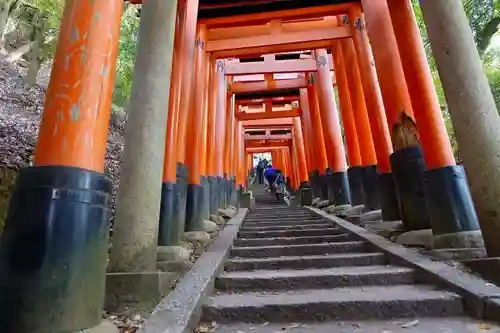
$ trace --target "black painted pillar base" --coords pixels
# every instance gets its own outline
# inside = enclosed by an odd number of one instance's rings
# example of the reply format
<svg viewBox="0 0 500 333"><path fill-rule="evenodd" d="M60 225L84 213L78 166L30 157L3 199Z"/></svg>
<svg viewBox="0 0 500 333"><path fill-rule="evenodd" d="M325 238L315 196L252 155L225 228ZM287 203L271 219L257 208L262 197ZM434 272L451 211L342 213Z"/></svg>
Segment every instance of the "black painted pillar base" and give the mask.
<svg viewBox="0 0 500 333"><path fill-rule="evenodd" d="M335 200L335 191L333 182L332 177L333 174L331 168L326 168L324 176L322 180L321 178L321 182L325 184L322 185L326 186L327 198L329 200L330 204L334 204Z"/></svg>
<svg viewBox="0 0 500 333"><path fill-rule="evenodd" d="M177 163L176 193L175 197L174 206L174 213L173 217L178 225L181 232L181 240L183 237L183 233L185 228L186 218L186 204L187 200L188 178L188 174L189 170L187 166L181 163Z"/></svg>
<svg viewBox="0 0 500 333"><path fill-rule="evenodd" d="M378 175L379 187L379 191L380 205L382 212L382 217L384 221L397 221L401 220L399 208L398 198L396 192L393 175L392 173L383 173Z"/></svg>
<svg viewBox="0 0 500 333"><path fill-rule="evenodd" d="M390 157L391 166L398 198L401 216L403 224L406 230L418 230L431 228L430 221L430 217L427 208L423 185L423 179L426 168L422 150L420 146L416 146L395 151Z"/></svg>
<svg viewBox="0 0 500 333"><path fill-rule="evenodd" d="M320 196L321 200L329 200L328 180L327 173L326 173L328 169L327 170L326 168L325 173L319 175L318 178L318 187L320 190Z"/></svg>
<svg viewBox="0 0 500 333"><path fill-rule="evenodd" d="M298 191L299 197L299 202L301 206L311 206L313 198L310 184L307 182L302 182L299 187Z"/></svg>
<svg viewBox="0 0 500 333"><path fill-rule="evenodd" d="M319 177L319 171L316 169L309 173L309 180L312 197L314 199L320 197L321 197L322 193Z"/></svg>
<svg viewBox="0 0 500 333"><path fill-rule="evenodd" d="M209 186L210 192L209 209L209 213L212 214L216 214L218 209L218 190L219 192L218 183L218 179L217 177L209 176L208 179Z"/></svg>
<svg viewBox="0 0 500 333"><path fill-rule="evenodd" d="M377 171L377 165L372 165L370 166L366 166L362 168L362 180L363 200L364 206L366 211L371 211L380 209L381 207L379 179L379 175Z"/></svg>
<svg viewBox="0 0 500 333"><path fill-rule="evenodd" d="M201 195L201 210L202 218L205 220L209 220L210 210L210 185L208 179L209 178L205 176L201 176L200 180L200 184L203 190L202 194Z"/></svg>
<svg viewBox="0 0 500 333"><path fill-rule="evenodd" d="M347 173L348 177L350 193L351 203L352 206L364 205L363 188L363 167L359 166L355 166L348 169Z"/></svg>
<svg viewBox="0 0 500 333"><path fill-rule="evenodd" d="M350 193L349 182L347 172L338 172L336 173L331 173L326 175L326 182L329 194L329 198L330 202L336 206L343 205L349 205L351 202L350 197Z"/></svg>
<svg viewBox="0 0 500 333"><path fill-rule="evenodd" d="M200 231L204 231L203 224L204 220L203 213L203 204L204 188L199 184L188 184L187 190L186 205L186 215L184 232Z"/></svg>
<svg viewBox="0 0 500 333"><path fill-rule="evenodd" d="M218 192L218 209L222 208L226 208L224 206L224 202L225 184L225 177L221 176L219 176L218 178L217 176Z"/></svg>
<svg viewBox="0 0 500 333"><path fill-rule="evenodd" d="M179 246L184 230L179 226L178 222L175 218L176 202L177 184L162 182L162 188L160 210L159 223L158 246Z"/></svg>
<svg viewBox="0 0 500 333"><path fill-rule="evenodd" d="M424 185L427 202L433 232L434 236L464 232L479 231L480 227L470 192L464 169L460 166L449 166L441 168L425 171L424 176Z"/></svg>
<svg viewBox="0 0 500 333"><path fill-rule="evenodd" d="M230 190L230 203L233 207L237 207L238 195L238 186L236 183L236 178L234 175L231 179L230 184L231 185Z"/></svg>
<svg viewBox="0 0 500 333"><path fill-rule="evenodd" d="M95 326L101 322L105 289L105 280L109 242L109 228L112 199L112 183L104 174L79 168L56 166L29 167L20 171L10 202L9 209L0 243L0 333L71 332Z"/></svg>

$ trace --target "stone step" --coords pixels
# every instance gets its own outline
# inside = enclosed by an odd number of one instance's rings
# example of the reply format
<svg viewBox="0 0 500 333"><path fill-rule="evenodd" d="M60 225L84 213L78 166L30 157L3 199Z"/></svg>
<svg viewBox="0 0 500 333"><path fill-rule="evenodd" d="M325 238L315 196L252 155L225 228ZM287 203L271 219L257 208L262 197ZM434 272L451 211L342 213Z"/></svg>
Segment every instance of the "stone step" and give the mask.
<svg viewBox="0 0 500 333"><path fill-rule="evenodd" d="M331 223L316 223L312 224L289 225L280 225L278 224L266 226L251 226L243 225L239 231L262 231L283 230L290 230L307 229L311 230L312 229L322 229L329 228L335 226Z"/></svg>
<svg viewBox="0 0 500 333"><path fill-rule="evenodd" d="M234 240L234 246L244 247L257 246L280 245L288 245L311 244L315 244L329 242L329 243L336 242L342 242L352 240L352 236L347 234L339 234L337 235L324 235L320 236L298 237L284 237L262 238L253 238L249 239L243 238L238 238Z"/></svg>
<svg viewBox="0 0 500 333"><path fill-rule="evenodd" d="M247 322L315 321L338 320L356 320L457 316L463 315L462 298L458 295L449 291L437 290L434 286L420 285L397 285L391 286L346 287L333 289L312 289L275 292L270 291L248 292L236 294L218 293L207 300L204 310L204 318L218 322L242 321Z"/></svg>
<svg viewBox="0 0 500 333"><path fill-rule="evenodd" d="M226 272L216 279L216 286L217 290L230 291L259 290L278 290L328 288L352 286L385 285L410 284L414 282L414 270L410 268L389 266L363 266L343 267L316 269L295 270L291 269L273 270L260 270L246 271Z"/></svg>
<svg viewBox="0 0 500 333"><path fill-rule="evenodd" d="M317 215L306 213L303 214L299 213L284 213L268 212L270 213L256 214L247 217L246 219L262 219L267 220L275 218L286 219L292 219L309 218L313 218L318 217Z"/></svg>
<svg viewBox="0 0 500 333"><path fill-rule="evenodd" d="M252 220L245 220L245 222L241 225L250 225L248 224L255 225L280 224L287 225L310 223L322 221L326 220L322 218L305 218L303 219L269 219L264 220L260 219Z"/></svg>
<svg viewBox="0 0 500 333"><path fill-rule="evenodd" d="M343 233L342 229L331 227L333 228L315 229L308 229L304 230L298 229L285 230L263 231L239 231L238 237L243 238L259 238L282 237L295 237L310 236L333 235L337 235Z"/></svg>
<svg viewBox="0 0 500 333"><path fill-rule="evenodd" d="M367 243L360 241L353 241L351 242L344 242L328 243L312 244L290 245L277 245L257 247L233 247L230 252L231 256L235 257L258 258L264 258L288 256L324 255L336 253L359 252L364 252Z"/></svg>
<svg viewBox="0 0 500 333"><path fill-rule="evenodd" d="M386 256L382 253L351 253L347 254L334 254L326 255L304 256L293 256L270 258L231 258L225 262L225 271L231 271L253 270L262 269L302 269L325 268L344 266L355 266L382 265L386 264Z"/></svg>
<svg viewBox="0 0 500 333"><path fill-rule="evenodd" d="M386 320L329 321L313 323L295 323L291 322L275 323L246 323L242 322L226 323L217 324L214 333L233 333L237 332L244 333L250 332L261 333L275 333L279 332L300 333L410 333L461 333L500 332L500 325L494 323L481 321L482 326L490 328L486 330L482 330L477 320L465 317L447 317L439 318L419 317L417 323L412 319ZM210 322L202 325L208 327L213 324ZM417 324L411 325L412 321Z"/></svg>

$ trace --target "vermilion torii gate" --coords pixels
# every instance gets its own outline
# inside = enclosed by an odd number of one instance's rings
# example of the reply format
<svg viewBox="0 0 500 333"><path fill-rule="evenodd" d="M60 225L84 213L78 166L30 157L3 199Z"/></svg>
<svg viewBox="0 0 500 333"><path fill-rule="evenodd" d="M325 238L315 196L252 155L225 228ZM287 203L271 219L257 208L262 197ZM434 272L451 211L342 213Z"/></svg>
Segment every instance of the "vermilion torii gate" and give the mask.
<svg viewBox="0 0 500 333"><path fill-rule="evenodd" d="M161 284L164 273L157 270L158 265L185 258L190 253L181 245L184 237L204 240L220 209L238 205L234 189L244 187L248 168L245 153L257 149L273 150L279 165L293 178L294 187L309 180L314 195L338 205L363 205L365 211L381 208L384 220L402 219L407 230L432 228L437 248L481 247L483 236L489 256L499 256L500 210L500 121L461 2L454 0L421 0L420 3L467 174L455 163L410 2L399 0L365 0L325 5L326 1L290 1L284 10L277 3L266 1L236 8L229 3L208 4L202 0L143 0L137 57L127 127L111 254L107 265L108 236L112 185L103 172L123 0L91 1L73 0L66 5L33 166L22 171L13 194L0 246L0 332L70 332L97 326L101 321L107 274L108 293L141 293L148 286ZM283 147L245 147L244 122L275 117L274 112L290 112L292 136ZM241 93L255 93L269 105L263 115L238 117L236 98ZM273 97L284 97L287 89L299 98L298 106L288 111L273 111ZM264 74L263 82L239 82L236 76ZM253 68L241 59L263 56L262 64ZM307 55L281 60L279 55L298 51L309 51ZM273 78L278 72L299 74L291 80ZM335 82L339 93L340 120L333 88ZM278 117L265 127L279 125Z"/></svg>

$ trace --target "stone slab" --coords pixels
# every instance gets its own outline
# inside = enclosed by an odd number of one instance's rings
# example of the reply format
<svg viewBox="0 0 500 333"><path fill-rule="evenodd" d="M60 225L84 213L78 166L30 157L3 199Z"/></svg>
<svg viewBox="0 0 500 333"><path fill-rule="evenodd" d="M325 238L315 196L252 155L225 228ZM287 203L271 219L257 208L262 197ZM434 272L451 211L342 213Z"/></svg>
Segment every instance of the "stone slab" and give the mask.
<svg viewBox="0 0 500 333"><path fill-rule="evenodd" d="M324 229L332 227L332 222L326 222L324 223L299 224L297 225L279 225L279 224L267 226L247 226L245 223L240 230L241 232L248 231L271 231L286 230L309 229L307 230L316 229Z"/></svg>
<svg viewBox="0 0 500 333"><path fill-rule="evenodd" d="M307 208L318 214L333 221L347 232L352 233L365 240L372 245L374 249L386 253L389 257L391 264L409 266L417 269L418 281L441 286L459 294L464 298L465 307L469 314L478 318L484 318L484 312L486 301L490 299L496 299L500 298L500 288L487 282L481 278L446 263L433 260L428 257L418 253L401 245L393 243L380 236L340 218L328 215L316 209Z"/></svg>
<svg viewBox="0 0 500 333"><path fill-rule="evenodd" d="M430 318L418 317L418 324L405 328L401 327L414 320L381 320L331 321L315 323L246 323L238 322L218 325L214 332L215 333L255 332L262 333L274 333L278 332L299 333L407 333L488 333L486 332L496 333L500 332L500 325L490 322L479 322L474 319L463 317ZM482 327L489 327L489 330L482 329ZM210 326L211 322L206 324Z"/></svg>
<svg viewBox="0 0 500 333"><path fill-rule="evenodd" d="M306 230L298 229L287 230L273 231L256 231L252 232L248 231L240 231L238 236L242 238L258 238L281 237L292 237L311 236L332 235L336 235L342 233L339 228L326 228L322 229L304 229Z"/></svg>
<svg viewBox="0 0 500 333"><path fill-rule="evenodd" d="M317 289L320 288L334 288L350 286L386 285L409 284L414 282L414 270L409 268L402 267L382 266L355 266L353 267L345 266L339 267L316 269L297 270L289 269L282 269L278 271L270 270L261 270L228 272L224 273L216 279L216 289L226 291L265 290Z"/></svg>
<svg viewBox="0 0 500 333"><path fill-rule="evenodd" d="M316 244L326 242L344 242L349 240L353 240L353 237L347 234L341 234L337 235L312 236L306 237L285 237L263 238L259 238L249 239L241 238L235 239L234 244L236 246L244 247L249 246L257 246L280 245L288 245L311 244Z"/></svg>
<svg viewBox="0 0 500 333"><path fill-rule="evenodd" d="M491 258L471 259L462 261L460 262L476 273L480 275L485 279L495 284L500 286L500 257L489 257Z"/></svg>
<svg viewBox="0 0 500 333"><path fill-rule="evenodd" d="M157 333L161 332L178 333L184 333L193 331L199 321L201 314L201 307L204 299L213 292L214 279L223 270L223 262L227 257L233 241L242 222L247 213L247 209L241 209L237 216L229 221L205 253L196 262L193 267L182 279L171 293L157 305L153 312L145 323L144 327L139 330L140 333Z"/></svg>
<svg viewBox="0 0 500 333"><path fill-rule="evenodd" d="M352 242L345 242L327 243L311 244L289 245L273 245L257 247L234 247L231 251L231 256L235 257L258 258L266 258L288 256L322 255L337 253L356 252L363 252L365 248L365 243L361 241L354 241Z"/></svg>
<svg viewBox="0 0 500 333"><path fill-rule="evenodd" d="M485 258L487 255L486 250L483 246L482 248L464 248L442 249L436 249L422 252L422 253L431 257L437 260L446 261L454 261L470 259L476 259Z"/></svg>
<svg viewBox="0 0 500 333"><path fill-rule="evenodd" d="M119 331L118 327L109 321L105 320L103 320L100 325L96 326L92 328L77 331L77 333L119 333Z"/></svg>
<svg viewBox="0 0 500 333"><path fill-rule="evenodd" d="M138 272L108 273L106 276L106 287L105 310L112 313L122 313L124 309L131 308L138 312L150 312L161 299L171 291L174 281L178 278L178 274L174 272L165 272L157 271L155 272Z"/></svg>
<svg viewBox="0 0 500 333"><path fill-rule="evenodd" d="M285 321L297 322L302 321L351 320L402 318L412 318L424 316L458 316L463 314L462 298L456 293L440 290L428 285L397 285L395 286L383 286L347 287L331 289L309 289L289 290L280 292L268 291L233 293L218 293L210 298L206 303L203 315L204 319L215 319L219 322L237 321L252 322L266 321L270 322Z"/></svg>
<svg viewBox="0 0 500 333"><path fill-rule="evenodd" d="M306 269L348 266L381 265L386 264L386 259L384 253L356 253L354 254L335 254L327 255L305 256L291 256L280 258L260 258L230 259L225 264L225 271L265 269L284 269L288 268L295 269Z"/></svg>

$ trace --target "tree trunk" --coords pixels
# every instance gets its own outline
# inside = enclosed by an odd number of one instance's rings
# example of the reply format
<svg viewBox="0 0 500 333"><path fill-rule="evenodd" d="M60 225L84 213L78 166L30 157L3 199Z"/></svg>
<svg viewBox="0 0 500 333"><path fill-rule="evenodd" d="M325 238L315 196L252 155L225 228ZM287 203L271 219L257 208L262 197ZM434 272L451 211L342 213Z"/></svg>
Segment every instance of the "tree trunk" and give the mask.
<svg viewBox="0 0 500 333"><path fill-rule="evenodd" d="M40 17L39 12L34 23L33 45L31 49L29 57L28 72L25 78L24 82L26 87L31 87L36 84L38 73L40 69L42 61L41 53L41 49L44 41L42 20Z"/></svg>
<svg viewBox="0 0 500 333"><path fill-rule="evenodd" d="M4 42L4 36L6 27L8 20L11 1L12 0L0 0L0 46L4 47L3 46Z"/></svg>

